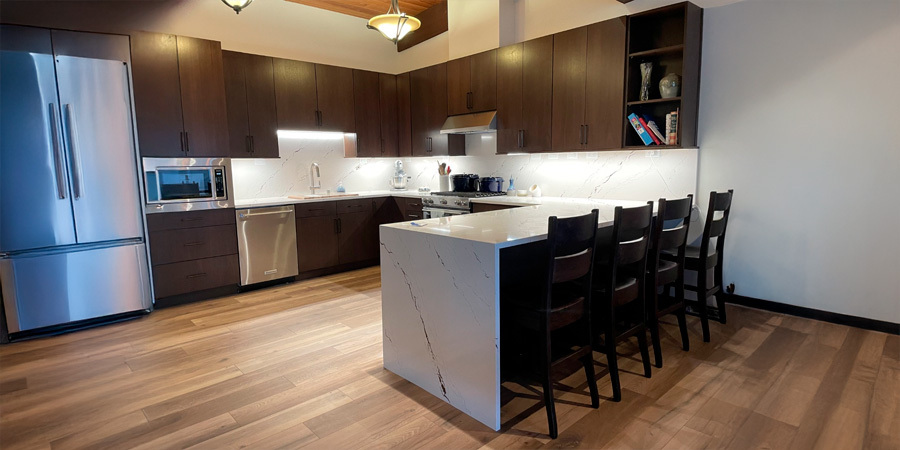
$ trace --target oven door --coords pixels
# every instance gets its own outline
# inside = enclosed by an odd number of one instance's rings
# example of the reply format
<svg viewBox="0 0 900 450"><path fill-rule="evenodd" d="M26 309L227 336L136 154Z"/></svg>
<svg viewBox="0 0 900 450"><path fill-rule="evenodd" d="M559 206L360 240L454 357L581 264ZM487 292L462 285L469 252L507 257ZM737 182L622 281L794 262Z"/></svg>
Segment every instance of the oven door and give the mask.
<svg viewBox="0 0 900 450"><path fill-rule="evenodd" d="M469 214L469 211L465 210L449 209L444 208L424 207L423 210L423 217L424 219L445 217L457 215Z"/></svg>

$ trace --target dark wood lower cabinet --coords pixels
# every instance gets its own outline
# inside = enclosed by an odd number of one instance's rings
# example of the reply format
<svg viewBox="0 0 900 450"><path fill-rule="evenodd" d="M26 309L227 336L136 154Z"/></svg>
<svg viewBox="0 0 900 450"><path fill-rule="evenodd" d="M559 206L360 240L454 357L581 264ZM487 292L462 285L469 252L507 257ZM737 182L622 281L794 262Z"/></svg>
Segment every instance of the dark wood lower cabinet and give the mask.
<svg viewBox="0 0 900 450"><path fill-rule="evenodd" d="M149 214L147 218L155 298L160 299L175 296L189 297L191 293L227 286L237 287L240 280L236 226L234 209Z"/></svg>
<svg viewBox="0 0 900 450"><path fill-rule="evenodd" d="M224 256L200 259L169 264L158 265L153 267L153 274L155 294L158 299L186 293L195 292L218 287L238 283L240 278L239 257L235 254Z"/></svg>
<svg viewBox="0 0 900 450"><path fill-rule="evenodd" d="M369 259L373 259L375 253L372 248L371 235L367 229L371 224L371 219L372 215L371 211L363 211L359 212L347 213L338 215L338 246L339 264L345 264L362 261Z"/></svg>
<svg viewBox="0 0 900 450"><path fill-rule="evenodd" d="M298 256L299 272L305 272L335 266L339 264L338 251L337 216L333 215L314 217L300 217L296 218L297 230Z"/></svg>

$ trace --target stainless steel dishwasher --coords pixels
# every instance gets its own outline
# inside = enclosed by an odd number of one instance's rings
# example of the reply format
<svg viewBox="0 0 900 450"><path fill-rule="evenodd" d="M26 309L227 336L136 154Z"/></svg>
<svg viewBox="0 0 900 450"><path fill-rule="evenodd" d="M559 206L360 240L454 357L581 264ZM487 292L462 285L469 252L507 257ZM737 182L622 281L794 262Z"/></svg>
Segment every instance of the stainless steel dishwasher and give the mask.
<svg viewBox="0 0 900 450"><path fill-rule="evenodd" d="M241 281L242 286L298 275L297 240L294 207L290 206L283 206L242 209L236 210Z"/></svg>

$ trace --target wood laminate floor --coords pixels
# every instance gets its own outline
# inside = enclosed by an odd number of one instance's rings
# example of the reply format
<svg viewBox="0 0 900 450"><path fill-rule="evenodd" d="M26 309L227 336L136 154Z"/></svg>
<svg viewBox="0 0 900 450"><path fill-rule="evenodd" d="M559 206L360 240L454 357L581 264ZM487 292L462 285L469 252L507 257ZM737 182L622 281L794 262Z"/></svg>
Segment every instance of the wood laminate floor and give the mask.
<svg viewBox="0 0 900 450"><path fill-rule="evenodd" d="M618 404L605 399L598 410L590 409L582 370L558 385L559 439L549 440L538 388L505 383L504 428L496 433L382 367L379 272L376 267L158 311L140 320L54 337L0 346L0 447L5 448L321 448L325 449L426 447L446 449L567 447L596 448L777 448L900 449L900 337L739 307L730 307L728 325L712 324L712 343L701 343L698 320L690 319L691 352L682 352L674 319L663 323L664 367L643 379L635 345L619 346L624 399ZM611 395L603 357L595 353L602 397Z"/></svg>

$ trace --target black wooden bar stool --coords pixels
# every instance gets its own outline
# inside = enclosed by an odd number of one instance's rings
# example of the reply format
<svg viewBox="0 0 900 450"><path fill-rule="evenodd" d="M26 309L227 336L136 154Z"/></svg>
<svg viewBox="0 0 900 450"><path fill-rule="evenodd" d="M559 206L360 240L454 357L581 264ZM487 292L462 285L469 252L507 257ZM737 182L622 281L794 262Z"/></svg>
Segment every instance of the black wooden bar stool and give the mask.
<svg viewBox="0 0 900 450"><path fill-rule="evenodd" d="M711 192L708 206L703 234L699 246L687 246L685 254L685 269L697 272L696 285L685 284L685 289L696 293L697 301L686 301L689 311L696 313L700 317L704 342L710 342L709 320L710 316L714 316L722 323L726 323L726 317L723 291L722 266L726 227L731 207L733 195L733 189L723 193ZM707 303L707 298L715 295L716 301L716 308L711 310ZM675 256L664 252L662 258L674 260ZM713 278L710 283L708 272L713 270ZM712 238L716 239L713 247L710 242Z"/></svg>
<svg viewBox="0 0 900 450"><path fill-rule="evenodd" d="M591 294L594 254L598 224L598 210L594 209L589 215L567 218L550 217L547 244L547 264L546 277L541 290L528 292L510 292L515 298L501 299L505 308L509 308L513 325L535 338L537 345L524 351L531 354L537 353L537 357L530 360L539 363L535 370L543 385L543 396L547 413L550 436L555 439L558 434L551 374L560 367L566 367L579 360L584 367L590 392L591 405L594 409L600 406L592 355Z"/></svg>
<svg viewBox="0 0 900 450"><path fill-rule="evenodd" d="M594 276L594 326L595 348L603 348L607 356L614 401L621 401L621 390L617 362L616 343L631 336L636 336L640 347L645 376L650 378L651 372L646 336L647 330L646 324L645 297L647 257L653 212L653 201L644 206L628 208L616 207L613 226L608 239L599 239Z"/></svg>
<svg viewBox="0 0 900 450"><path fill-rule="evenodd" d="M686 198L667 200L663 198L658 200L657 213L651 235L651 245L648 255L647 300L648 324L657 368L661 368L663 363L659 333L658 318L673 313L677 316L684 351L690 350L685 314L684 276L685 258L693 197L690 193ZM668 252L675 256L673 260L660 259L661 252ZM674 295L669 295L669 288L674 288ZM661 287L663 296L658 295Z"/></svg>

